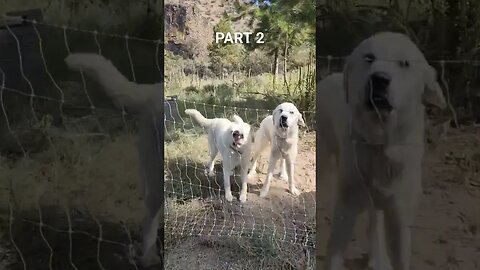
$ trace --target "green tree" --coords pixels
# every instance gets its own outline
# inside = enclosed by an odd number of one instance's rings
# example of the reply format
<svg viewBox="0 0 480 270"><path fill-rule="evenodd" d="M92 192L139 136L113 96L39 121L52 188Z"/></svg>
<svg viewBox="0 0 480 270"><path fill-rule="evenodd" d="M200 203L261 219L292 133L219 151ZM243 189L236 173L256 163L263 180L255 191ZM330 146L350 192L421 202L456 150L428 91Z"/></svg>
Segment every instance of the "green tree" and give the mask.
<svg viewBox="0 0 480 270"><path fill-rule="evenodd" d="M209 56L212 69L217 75L222 73L225 70L229 72L236 69L240 68L241 61L244 55L244 51L243 47L239 44L223 43L217 43L213 42L208 48L209 52ZM232 28L230 19L226 16L220 20L214 28L214 35L215 37L215 32L230 33L232 32Z"/></svg>
<svg viewBox="0 0 480 270"><path fill-rule="evenodd" d="M250 16L252 27L256 21L255 32L263 32L265 35L265 44L252 43L246 48L253 49L259 48L266 50L273 58L273 84L275 88L278 72L280 56L283 56L283 70L285 85L288 85L286 81L286 76L288 67L287 65L291 48L303 44L309 44L312 51L314 50L315 34L315 23L316 17L314 0L274 0L264 1L255 1L255 7L249 9L244 6L238 5L242 11L241 16Z"/></svg>

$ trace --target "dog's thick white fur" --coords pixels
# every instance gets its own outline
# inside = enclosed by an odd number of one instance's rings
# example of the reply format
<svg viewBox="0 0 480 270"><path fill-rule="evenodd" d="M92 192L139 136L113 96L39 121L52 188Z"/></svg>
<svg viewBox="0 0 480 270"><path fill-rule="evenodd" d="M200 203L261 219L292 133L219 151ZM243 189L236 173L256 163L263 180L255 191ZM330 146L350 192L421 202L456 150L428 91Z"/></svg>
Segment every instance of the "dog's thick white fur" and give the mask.
<svg viewBox="0 0 480 270"><path fill-rule="evenodd" d="M356 217L367 208L370 219L368 232L369 238L369 269L386 270L409 270L411 251L411 226L413 222L418 197L421 192L422 172L421 168L424 151L424 102L428 102L442 108L446 106L442 91L436 79L436 72L427 62L420 50L407 36L397 33L383 32L366 39L358 45L347 59L343 74L331 75L317 84L317 136L319 156L318 164L320 181L324 181L328 175L338 176L339 183L330 238L328 242L325 269L343 269L344 253L352 236Z"/></svg>
<svg viewBox="0 0 480 270"><path fill-rule="evenodd" d="M250 169L249 176L253 176L256 172L256 167L259 156L270 144L271 147L267 175L262 189L260 192L260 197L266 197L270 188L272 178L274 169L278 160L281 160L281 172L280 177L286 181L288 178L289 190L293 195L299 195L299 190L295 187L294 174L294 165L298 151L299 129L298 125L305 126L305 122L301 114L294 104L286 102L276 107L272 114L263 119L258 130L255 134L252 165Z"/></svg>
<svg viewBox="0 0 480 270"><path fill-rule="evenodd" d="M191 116L200 126L205 127L208 131L208 138L209 158L207 166L207 171L210 176L214 176L214 162L216 157L220 152L223 170L225 197L227 201L232 201L233 197L231 190L230 179L235 168L240 165L241 175L241 187L239 199L242 203L246 201L247 191L247 175L250 162L252 147L252 142L251 129L250 125L244 122L240 116L236 115L233 116L234 122L224 118L219 118L207 119L198 111L194 109L188 109L184 112Z"/></svg>
<svg viewBox="0 0 480 270"><path fill-rule="evenodd" d="M139 157L140 177L141 181L140 186L144 199L146 211L143 222L143 242L141 262L146 267L161 263L161 259L157 250L156 243L159 226L159 217L163 215L163 152L163 129L164 123L162 98L163 94L163 83L149 84L137 84L130 81L121 74L110 61L99 55L86 53L77 53L68 55L65 61L68 67L74 70L81 71L97 80L104 88L106 92L113 100L117 107L126 109L133 112L141 113L137 146Z"/></svg>

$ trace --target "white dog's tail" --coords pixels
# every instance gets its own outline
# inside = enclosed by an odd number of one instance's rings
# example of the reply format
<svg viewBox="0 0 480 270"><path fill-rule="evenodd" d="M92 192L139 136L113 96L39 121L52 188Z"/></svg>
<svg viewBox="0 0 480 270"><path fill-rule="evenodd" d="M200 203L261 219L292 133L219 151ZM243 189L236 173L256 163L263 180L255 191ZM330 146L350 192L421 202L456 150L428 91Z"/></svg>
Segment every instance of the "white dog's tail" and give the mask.
<svg viewBox="0 0 480 270"><path fill-rule="evenodd" d="M121 108L124 107L135 110L139 108L159 92L162 89L158 89L159 85L138 84L130 81L124 76L119 71L112 63L112 62L97 54L85 53L74 53L69 55L64 59L68 67L73 70L82 71L97 81L104 87L107 94L112 98L115 105Z"/></svg>
<svg viewBox="0 0 480 270"><path fill-rule="evenodd" d="M199 123L200 126L205 127L209 127L212 122L212 119L208 119L203 116L198 110L192 109L186 109L185 112L186 114L191 116L195 121Z"/></svg>
<svg viewBox="0 0 480 270"><path fill-rule="evenodd" d="M233 121L237 123L244 123L243 119L239 116L235 114L235 115L232 116Z"/></svg>

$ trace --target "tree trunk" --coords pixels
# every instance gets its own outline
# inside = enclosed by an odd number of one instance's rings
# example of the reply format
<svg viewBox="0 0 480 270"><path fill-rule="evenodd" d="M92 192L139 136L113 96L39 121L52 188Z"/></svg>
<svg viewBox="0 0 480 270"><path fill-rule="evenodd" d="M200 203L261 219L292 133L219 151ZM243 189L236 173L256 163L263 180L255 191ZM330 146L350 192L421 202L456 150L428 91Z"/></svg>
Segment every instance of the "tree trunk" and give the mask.
<svg viewBox="0 0 480 270"><path fill-rule="evenodd" d="M279 55L279 48L275 49L274 58L273 75L273 87L275 90L276 86L276 79L278 75Z"/></svg>
<svg viewBox="0 0 480 270"><path fill-rule="evenodd" d="M288 39L288 34L286 34L284 50L283 68L283 70L284 86L286 87L288 95L289 93L290 95L289 90L287 76L287 69L288 51L288 44L289 46Z"/></svg>

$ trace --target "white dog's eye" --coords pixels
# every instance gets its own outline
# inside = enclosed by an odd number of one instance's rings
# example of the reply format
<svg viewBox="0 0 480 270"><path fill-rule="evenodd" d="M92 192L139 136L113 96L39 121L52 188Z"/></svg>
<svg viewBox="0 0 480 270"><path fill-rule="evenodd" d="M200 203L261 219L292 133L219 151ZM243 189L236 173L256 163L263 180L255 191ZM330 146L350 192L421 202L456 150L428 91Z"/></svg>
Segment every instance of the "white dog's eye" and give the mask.
<svg viewBox="0 0 480 270"><path fill-rule="evenodd" d="M368 53L364 55L364 60L368 63L373 63L376 59L375 55L371 54L372 53Z"/></svg>
<svg viewBox="0 0 480 270"><path fill-rule="evenodd" d="M400 61L399 62L399 66L403 68L408 68L410 65L408 60L402 60Z"/></svg>
<svg viewBox="0 0 480 270"><path fill-rule="evenodd" d="M283 109L279 109L279 112L282 113L283 111Z"/></svg>
<svg viewBox="0 0 480 270"><path fill-rule="evenodd" d="M289 113L293 115L295 113L293 111L289 111L291 112Z"/></svg>

